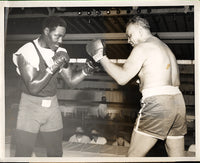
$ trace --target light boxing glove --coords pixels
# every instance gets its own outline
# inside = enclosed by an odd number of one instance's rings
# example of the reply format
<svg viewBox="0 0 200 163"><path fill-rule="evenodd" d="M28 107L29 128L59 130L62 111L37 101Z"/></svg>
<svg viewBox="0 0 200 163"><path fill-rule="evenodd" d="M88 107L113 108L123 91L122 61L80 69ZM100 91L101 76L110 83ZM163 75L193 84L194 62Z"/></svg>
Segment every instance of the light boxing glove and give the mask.
<svg viewBox="0 0 200 163"><path fill-rule="evenodd" d="M99 70L99 67L92 62L91 60L87 59L86 62L83 67L82 72L85 76L92 75L94 72Z"/></svg>
<svg viewBox="0 0 200 163"><path fill-rule="evenodd" d="M99 39L95 39L93 40L86 45L86 50L89 55L96 61L94 62L99 62L103 57L104 53L104 49L105 45L103 41L102 43L102 40Z"/></svg>
<svg viewBox="0 0 200 163"><path fill-rule="evenodd" d="M69 61L70 59L68 54L66 53L68 52L62 51L58 51L58 53L57 51L53 57L52 57L54 64L50 67L46 68L48 69L46 70L53 74L57 71L64 67L68 67Z"/></svg>

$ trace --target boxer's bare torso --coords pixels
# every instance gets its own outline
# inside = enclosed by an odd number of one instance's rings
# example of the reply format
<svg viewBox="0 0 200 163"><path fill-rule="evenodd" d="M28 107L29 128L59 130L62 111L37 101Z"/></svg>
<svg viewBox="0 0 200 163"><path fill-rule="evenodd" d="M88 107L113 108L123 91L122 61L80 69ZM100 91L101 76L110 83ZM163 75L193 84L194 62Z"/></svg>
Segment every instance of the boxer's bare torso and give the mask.
<svg viewBox="0 0 200 163"><path fill-rule="evenodd" d="M101 61L101 63L108 74L112 76L120 85L124 85L137 75L139 76L140 80L140 91L147 88L151 88L163 86L168 85L175 86L179 86L180 83L179 78L179 72L175 56L174 55L167 45L157 38L153 36L150 32L146 32L143 36L137 34L140 32L136 26L130 24L127 30L128 42L134 47L131 53L122 67L117 66L111 63L107 57L104 57ZM141 36L141 40L140 37Z"/></svg>
<svg viewBox="0 0 200 163"><path fill-rule="evenodd" d="M133 49L131 55L141 55L142 60L144 61L138 75L140 79L140 91L144 90L143 89L156 87L166 85L178 86L180 82L179 79L179 74L177 66L176 60L173 54L166 44L165 44L155 37L151 37L145 42L138 45L136 54ZM137 62L132 63L137 65Z"/></svg>

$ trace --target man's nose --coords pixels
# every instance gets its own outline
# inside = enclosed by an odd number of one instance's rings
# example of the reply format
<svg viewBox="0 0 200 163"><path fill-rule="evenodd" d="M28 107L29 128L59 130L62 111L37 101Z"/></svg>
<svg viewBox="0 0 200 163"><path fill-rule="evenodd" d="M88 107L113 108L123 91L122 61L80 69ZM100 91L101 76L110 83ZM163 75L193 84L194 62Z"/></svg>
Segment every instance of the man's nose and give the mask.
<svg viewBox="0 0 200 163"><path fill-rule="evenodd" d="M59 43L61 44L63 42L63 38L61 37L59 37L58 42Z"/></svg>

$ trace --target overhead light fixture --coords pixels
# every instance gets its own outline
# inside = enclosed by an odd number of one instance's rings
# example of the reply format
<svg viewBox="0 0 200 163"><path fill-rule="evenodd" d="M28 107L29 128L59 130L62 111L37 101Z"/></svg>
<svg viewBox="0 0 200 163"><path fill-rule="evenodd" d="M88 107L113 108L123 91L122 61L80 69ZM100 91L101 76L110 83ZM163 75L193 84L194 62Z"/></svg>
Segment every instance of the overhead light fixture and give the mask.
<svg viewBox="0 0 200 163"><path fill-rule="evenodd" d="M110 14L110 10L107 10L106 13L109 14Z"/></svg>
<svg viewBox="0 0 200 163"><path fill-rule="evenodd" d="M118 8L116 12L118 14L120 14L120 10Z"/></svg>
<svg viewBox="0 0 200 163"><path fill-rule="evenodd" d="M127 14L130 14L131 12L131 10L129 9L127 9Z"/></svg>
<svg viewBox="0 0 200 163"><path fill-rule="evenodd" d="M91 11L87 11L87 15L91 15Z"/></svg>
<svg viewBox="0 0 200 163"><path fill-rule="evenodd" d="M96 15L100 15L101 13L101 11L100 10L96 10L95 14L96 12Z"/></svg>
<svg viewBox="0 0 200 163"><path fill-rule="evenodd" d="M82 11L78 11L78 15L82 15Z"/></svg>
<svg viewBox="0 0 200 163"><path fill-rule="evenodd" d="M151 9L149 7L147 10L148 15L149 14L151 13Z"/></svg>

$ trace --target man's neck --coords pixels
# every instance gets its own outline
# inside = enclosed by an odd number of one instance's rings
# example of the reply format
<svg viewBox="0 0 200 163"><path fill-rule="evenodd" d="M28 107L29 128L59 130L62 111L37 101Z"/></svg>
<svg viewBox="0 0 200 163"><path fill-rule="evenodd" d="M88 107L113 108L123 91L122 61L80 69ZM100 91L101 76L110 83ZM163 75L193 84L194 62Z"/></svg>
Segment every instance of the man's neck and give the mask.
<svg viewBox="0 0 200 163"><path fill-rule="evenodd" d="M143 39L143 42L145 42L152 38L153 36L151 33L147 32L143 35L145 36L141 39Z"/></svg>
<svg viewBox="0 0 200 163"><path fill-rule="evenodd" d="M41 35L38 40L38 44L43 48L48 48L44 37L42 36L44 35Z"/></svg>

